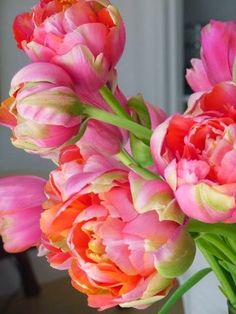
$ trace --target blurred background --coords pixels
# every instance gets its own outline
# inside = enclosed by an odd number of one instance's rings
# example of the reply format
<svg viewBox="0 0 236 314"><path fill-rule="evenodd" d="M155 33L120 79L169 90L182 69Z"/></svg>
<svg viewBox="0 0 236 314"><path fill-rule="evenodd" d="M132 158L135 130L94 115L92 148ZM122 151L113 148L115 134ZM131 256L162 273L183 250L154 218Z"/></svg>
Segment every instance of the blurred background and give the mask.
<svg viewBox="0 0 236 314"><path fill-rule="evenodd" d="M200 28L211 19L219 19L223 20L236 19L236 4L234 0L127 0L112 0L119 7L125 21L127 32L127 43L124 55L118 66L119 84L124 93L129 96L142 92L146 100L154 104L162 105L168 113L181 111L185 108L188 97L191 92L184 79L185 68L190 66L190 58L199 56L200 40ZM35 306L42 309L42 313L59 313L59 308L69 314L78 313L86 313L87 308L84 300L77 299L77 294L73 296L73 290L69 288L69 280L64 280L66 273L53 270L49 267L44 259L36 257L36 251L32 250L28 254L35 278L40 287L48 287L43 290L44 299L40 301L29 302L26 309L24 301L18 299L18 292L22 290L22 286L20 272L16 266L19 262L14 257L0 258L0 301L0 314L21 313L30 313ZM29 62L21 51L17 50L12 37L11 26L14 16L20 12L27 11L36 2L33 0L9 0L0 2L0 37L1 41L0 58L0 99L7 98L11 79L18 70ZM33 174L47 177L49 171L53 168L53 164L36 156L31 156L12 147L9 140L10 132L6 129L0 126L0 176L12 174ZM200 314L225 313L225 301L218 291L217 282L213 275L210 275L196 287L189 292L184 299L185 313L190 314ZM59 289L67 288L65 296L68 300L68 304L72 302L69 298L83 303L83 310L79 309L77 311L68 305L64 307L54 296L55 287L49 285L57 280ZM195 271L205 266L202 257L198 254L192 268L181 278L182 282ZM56 305L45 310L45 290ZM117 313L121 310L115 309L112 313ZM184 313L180 306L179 313ZM204 309L201 307L204 302ZM177 313L177 309L172 313Z"/></svg>

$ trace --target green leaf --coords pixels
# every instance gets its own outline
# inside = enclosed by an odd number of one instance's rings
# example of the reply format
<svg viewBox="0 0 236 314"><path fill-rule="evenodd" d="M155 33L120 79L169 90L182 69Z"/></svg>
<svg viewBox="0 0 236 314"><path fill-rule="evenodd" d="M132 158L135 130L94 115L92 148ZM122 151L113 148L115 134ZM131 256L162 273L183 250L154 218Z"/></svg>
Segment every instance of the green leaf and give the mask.
<svg viewBox="0 0 236 314"><path fill-rule="evenodd" d="M136 114L136 116L138 119L137 123L138 122L142 125L150 129L151 129L151 121L148 109L142 96L143 95L138 95L129 99L128 103L128 107L133 110Z"/></svg>
<svg viewBox="0 0 236 314"><path fill-rule="evenodd" d="M219 263L219 261L215 256L211 255L206 246L207 242L205 239L199 238L195 240L195 242L203 255L209 264L211 268L214 272L221 286L221 291L223 291L230 303L234 306L236 305L236 301L235 286L232 282L231 278L229 278L229 274Z"/></svg>
<svg viewBox="0 0 236 314"><path fill-rule="evenodd" d="M226 243L222 238L217 235L209 234L205 234L201 237L205 240L209 243L210 243L222 252L227 258L223 258L225 259L229 259L232 263L236 265L236 255L232 250L232 249L228 247Z"/></svg>
<svg viewBox="0 0 236 314"><path fill-rule="evenodd" d="M226 255L219 249L215 246L210 244L206 241L205 246L205 247L209 253L218 258L218 259L225 260L229 260L227 256L228 255ZM201 239L201 235L200 237L197 238L200 239ZM204 239L204 235L202 238Z"/></svg>
<svg viewBox="0 0 236 314"><path fill-rule="evenodd" d="M174 292L163 306L159 311L158 314L167 314L172 306L189 290L195 285L208 274L212 271L211 268L206 268L199 271L192 276Z"/></svg>
<svg viewBox="0 0 236 314"><path fill-rule="evenodd" d="M232 238L225 238L225 240L234 252L236 255L236 241L231 239Z"/></svg>
<svg viewBox="0 0 236 314"><path fill-rule="evenodd" d="M235 284L236 284L236 265L233 264L229 262L225 261L219 261L219 263L224 269L230 273L233 279Z"/></svg>
<svg viewBox="0 0 236 314"><path fill-rule="evenodd" d="M209 224L194 220L191 219L189 223L188 228L190 232L200 232L205 233L203 232L210 233L211 233L224 236L225 237L232 238L230 239L236 240L236 224L225 224L221 223Z"/></svg>
<svg viewBox="0 0 236 314"><path fill-rule="evenodd" d="M130 143L132 154L136 162L142 166L143 167L147 167L153 164L153 161L150 149L150 146L147 145L142 141L132 134L130 134Z"/></svg>

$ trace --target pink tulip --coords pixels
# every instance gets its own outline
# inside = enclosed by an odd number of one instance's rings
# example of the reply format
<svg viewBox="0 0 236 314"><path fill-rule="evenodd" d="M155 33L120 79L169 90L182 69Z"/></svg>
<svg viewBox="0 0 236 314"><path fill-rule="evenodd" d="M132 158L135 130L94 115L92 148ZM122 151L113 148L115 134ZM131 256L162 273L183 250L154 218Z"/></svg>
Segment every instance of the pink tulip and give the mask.
<svg viewBox="0 0 236 314"><path fill-rule="evenodd" d="M21 252L40 243L41 233L39 225L40 216L42 211L42 204L45 200L44 190L45 180L39 177L27 176L14 176L12 177L8 177L0 178L0 235L2 236L5 250L11 253Z"/></svg>
<svg viewBox="0 0 236 314"><path fill-rule="evenodd" d="M67 265L72 281L72 285L78 290L88 295L89 305L103 310L119 304L123 307L145 308L166 295L175 282L174 278L184 272L192 262L195 250L193 242L186 229L183 215L180 210L171 190L164 181L147 181L132 173L128 173L126 169L114 160L98 155L92 155L86 158L75 145L62 151L59 168L52 172L46 190L49 199L41 218L41 227L45 238L48 242L46 255L59 250L70 256L70 265ZM66 258L65 254L62 260L62 268ZM180 261L176 268L176 260ZM49 257L49 262L54 266ZM56 264L57 269L61 266Z"/></svg>
<svg viewBox="0 0 236 314"><path fill-rule="evenodd" d="M223 81L233 81L233 76L234 66L236 66L236 22L234 21L221 22L212 20L211 22L202 29L202 35L201 42L202 46L201 53L201 59L193 59L192 64L193 68L187 70L186 78L189 84L194 91L205 91L210 89L214 85Z"/></svg>
<svg viewBox="0 0 236 314"><path fill-rule="evenodd" d="M72 77L79 87L81 91L96 91L107 82L110 74L119 60L124 49L125 41L125 31L123 21L117 8L111 5L109 1L89 0L79 0L67 1L53 0L49 1L41 0L38 4L33 7L32 12L28 13L24 13L16 17L13 28L17 44L24 50L32 61L43 61L57 64L64 68Z"/></svg>
<svg viewBox="0 0 236 314"><path fill-rule="evenodd" d="M107 111L111 110L98 92L94 93L81 93L79 96L76 86L69 75L63 69L56 65L52 64L39 62L28 65L19 71L12 79L12 85L10 93L12 96L5 101L0 108L0 124L10 127L13 131L12 142L16 147L24 149L28 152L39 154L44 157L57 159L59 151L71 141L78 142L78 135L81 125L81 117L79 116L81 108L81 102L90 106L94 106ZM117 154L127 141L127 132L116 127L90 119L81 142L81 146L100 151L104 154ZM114 87L114 94L120 102L125 109L127 101L125 97L116 85Z"/></svg>
<svg viewBox="0 0 236 314"><path fill-rule="evenodd" d="M72 138L78 134L81 119L76 112L80 105L80 101L73 88L73 83L69 75L62 69L58 66L47 63L35 63L27 66L22 69L13 77L11 85L11 99L12 103L3 105L0 111L0 123L8 126L13 129L13 134L12 141L15 146L34 153L38 153L42 155L49 155Z"/></svg>
<svg viewBox="0 0 236 314"><path fill-rule="evenodd" d="M184 213L188 216L201 221L209 223L222 222L236 222L236 200L235 196L236 182L236 174L234 165L236 160L235 148L236 140L236 86L234 83L226 82L217 85L209 92L202 95L192 103L185 115L175 114L157 128L152 137L151 142L151 146L152 154L159 172L164 176L172 188L179 204Z"/></svg>

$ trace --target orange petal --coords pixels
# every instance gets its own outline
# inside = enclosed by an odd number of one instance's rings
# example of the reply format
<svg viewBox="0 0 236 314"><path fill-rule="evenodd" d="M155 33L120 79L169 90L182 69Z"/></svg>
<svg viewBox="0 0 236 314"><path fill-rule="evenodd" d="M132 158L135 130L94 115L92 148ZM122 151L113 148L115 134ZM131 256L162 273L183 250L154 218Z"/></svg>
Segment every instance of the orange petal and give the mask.
<svg viewBox="0 0 236 314"><path fill-rule="evenodd" d="M0 110L0 124L12 128L16 126L17 122L16 116L11 112L11 107L13 104L15 100L15 98L14 97L10 97L6 99L1 103Z"/></svg>

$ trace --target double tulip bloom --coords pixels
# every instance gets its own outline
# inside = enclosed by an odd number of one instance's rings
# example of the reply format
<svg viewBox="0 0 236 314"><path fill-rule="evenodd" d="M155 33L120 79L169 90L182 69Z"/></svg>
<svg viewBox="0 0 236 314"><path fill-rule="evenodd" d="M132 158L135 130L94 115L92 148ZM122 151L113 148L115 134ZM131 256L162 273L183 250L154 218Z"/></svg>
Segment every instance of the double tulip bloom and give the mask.
<svg viewBox="0 0 236 314"><path fill-rule="evenodd" d="M119 304L123 307L131 307L144 308L165 296L174 284L174 278L184 272L189 266L193 260L195 248L192 240L186 229L183 215L173 197L172 191L165 182L153 180L147 181L134 174L129 172L118 163L101 155L92 155L85 160L78 147L72 146L62 152L59 168L52 172L46 190L49 199L45 204L41 220L44 242L41 246L41 253L45 251L52 266L61 269L68 269L71 277L73 286L80 291L88 295L89 306L105 309ZM162 222L160 217L170 217Z"/></svg>
<svg viewBox="0 0 236 314"><path fill-rule="evenodd" d="M79 0L75 1L53 0L41 0L30 12L22 14L16 17L13 25L16 41L19 47L22 48L33 62L40 61L53 63L59 65L69 73L78 85L81 91L96 91L105 84L108 80L123 52L125 43L125 31L123 22L121 17L119 11L106 0Z"/></svg>
<svg viewBox="0 0 236 314"><path fill-rule="evenodd" d="M236 200L235 196L236 184L235 164L236 160L235 146L236 142L236 85L231 82L225 82L217 85L210 91L204 94L190 104L187 112L183 115L176 114L172 116L156 129L151 140L151 147L156 164L159 171L166 179L171 186L180 205L184 213L188 216L201 221L209 223L221 222L236 223Z"/></svg>
<svg viewBox="0 0 236 314"><path fill-rule="evenodd" d="M12 138L13 145L29 152L39 154L44 157L51 158L57 158L60 149L72 142L76 142L81 126L82 119L80 115L82 111L82 101L96 107L108 110L107 106L100 95L98 93L87 95L78 95L77 85L75 83L66 71L60 67L50 63L39 62L30 64L19 71L13 78L11 84L10 97L4 102L0 108L0 124L4 125L12 129L13 133ZM113 155L119 152L122 146L127 140L127 133L115 127L94 120L90 120L85 131L83 142L86 147L96 146L105 153ZM124 106L126 100L117 86L114 93Z"/></svg>
<svg viewBox="0 0 236 314"><path fill-rule="evenodd" d="M10 93L11 97L4 103L0 109L0 123L12 128L13 132L12 142L17 147L22 148L30 152L39 153L42 155L48 155L52 151L64 144L78 133L81 119L76 112L80 105L80 101L74 90L72 81L69 75L60 67L52 64L44 63L34 63L25 67L16 74L12 80Z"/></svg>

